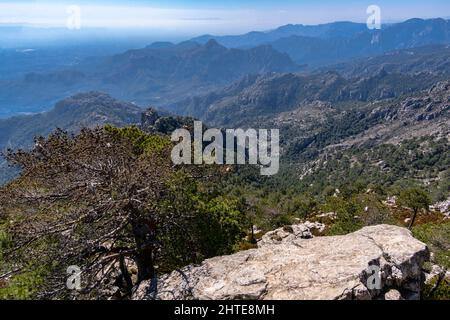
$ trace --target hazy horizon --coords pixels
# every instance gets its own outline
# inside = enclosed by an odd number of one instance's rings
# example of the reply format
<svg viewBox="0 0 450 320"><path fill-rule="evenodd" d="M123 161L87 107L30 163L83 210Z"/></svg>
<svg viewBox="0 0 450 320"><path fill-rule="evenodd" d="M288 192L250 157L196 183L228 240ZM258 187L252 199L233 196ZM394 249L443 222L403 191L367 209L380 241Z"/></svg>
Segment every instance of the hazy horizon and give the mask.
<svg viewBox="0 0 450 320"><path fill-rule="evenodd" d="M252 32L267 32L289 24L294 25L303 25L310 26L340 22L364 23L360 21L342 20L330 20L330 21L319 23L293 23L289 22L277 25L271 28L250 28L242 31L217 33L217 32L191 32L163 32L158 29L132 28L85 27L78 30L70 30L65 27L61 26L46 27L27 24L0 24L0 48L25 48L29 46L34 46L38 47L43 46L66 45L70 43L77 45L82 45L87 43L98 42L111 43L118 40L122 42L134 43L138 46L154 42L165 41L176 43L187 41L193 38L205 35L221 36L226 35L240 35ZM387 20L382 21L383 25L399 23L415 18L424 19L443 19L448 20L450 16L437 16L428 18L412 17L405 19L387 21Z"/></svg>
<svg viewBox="0 0 450 320"><path fill-rule="evenodd" d="M12 2L9 0L0 2L0 31L11 31L14 26L27 27L12 35L8 42L27 43L27 37L35 41L48 39L55 40L62 37L81 38L88 36L91 31L97 36L103 36L99 32L106 36L126 36L151 38L156 41L166 39L172 41L178 41L203 34L224 35L241 34L252 31L266 31L288 24L297 24L314 25L339 21L366 22L369 15L367 11L368 6L375 4L381 8L381 22L385 24L403 21L412 18L448 18L450 14L450 2L441 0L419 1L415 0L411 1L400 0L394 1L381 0L376 2L352 0L338 3L330 0L311 1L307 0L300 1L284 0L275 1L269 0L247 0L239 1L233 0L222 3L202 0L140 1L133 0L91 1L82 0L74 1L39 1L21 0ZM71 11L70 6L77 6L80 11L80 26L75 30L56 35L51 33L59 28L66 28ZM0 38L0 45L7 46L8 36Z"/></svg>

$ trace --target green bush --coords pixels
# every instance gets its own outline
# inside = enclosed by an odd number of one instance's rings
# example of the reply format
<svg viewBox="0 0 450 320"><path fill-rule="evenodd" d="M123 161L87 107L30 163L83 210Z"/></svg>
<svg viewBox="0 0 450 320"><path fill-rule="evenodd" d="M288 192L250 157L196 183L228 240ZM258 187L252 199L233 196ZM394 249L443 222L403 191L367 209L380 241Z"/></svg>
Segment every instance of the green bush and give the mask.
<svg viewBox="0 0 450 320"><path fill-rule="evenodd" d="M418 239L426 243L434 254L434 262L441 266L446 267L450 269L450 222L449 222L439 224L429 223L417 226L413 228L413 235Z"/></svg>
<svg viewBox="0 0 450 320"><path fill-rule="evenodd" d="M359 217L359 216L363 211L361 204L353 199L346 199L339 197L329 197L326 204L322 207L322 211L327 212L336 212L336 219L334 223L330 227L327 232L327 235L341 235L350 233L360 229L363 225Z"/></svg>
<svg viewBox="0 0 450 320"><path fill-rule="evenodd" d="M12 240L11 239L9 235L3 228L0 224L0 256L1 258L2 251L8 247L10 246Z"/></svg>
<svg viewBox="0 0 450 320"><path fill-rule="evenodd" d="M422 291L422 299L427 300L450 300L450 285L449 283L450 279L444 279L436 289L433 293L432 291L435 286L439 276L435 276L430 282L425 285Z"/></svg>
<svg viewBox="0 0 450 320"><path fill-rule="evenodd" d="M0 300L23 300L32 299L35 294L39 291L39 289L43 282L43 270L39 269L24 271L19 274L14 276L7 282L6 287L0 288Z"/></svg>
<svg viewBox="0 0 450 320"><path fill-rule="evenodd" d="M106 125L105 128L106 132L111 134L116 135L120 138L124 138L129 140L133 145L136 154L139 155L145 152L160 152L170 144L169 138L161 135L152 134L148 134L138 128L134 126L122 128L118 128Z"/></svg>
<svg viewBox="0 0 450 320"><path fill-rule="evenodd" d="M218 195L211 189L206 193L203 186L183 173L178 172L169 183L169 198L160 204L160 209L166 215L173 216L187 211L191 217L182 223L165 230L160 230L158 238L163 248L162 255L159 260L160 271L168 272L191 263L198 263L207 258L215 256L233 253L236 247L245 234L246 222L239 201Z"/></svg>

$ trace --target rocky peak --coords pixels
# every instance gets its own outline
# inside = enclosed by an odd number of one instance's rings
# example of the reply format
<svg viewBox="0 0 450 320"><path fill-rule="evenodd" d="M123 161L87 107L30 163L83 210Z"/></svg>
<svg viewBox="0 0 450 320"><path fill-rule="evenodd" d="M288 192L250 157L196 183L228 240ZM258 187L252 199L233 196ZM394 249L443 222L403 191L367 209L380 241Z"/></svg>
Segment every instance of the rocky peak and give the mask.
<svg viewBox="0 0 450 320"><path fill-rule="evenodd" d="M141 121L140 128L144 131L150 133L154 133L171 134L175 130L179 128L185 128L192 131L193 125L193 119L188 117L184 117L167 115L160 115L156 109L150 107L144 111L141 115Z"/></svg>
<svg viewBox="0 0 450 320"><path fill-rule="evenodd" d="M155 123L159 117L157 110L151 107L147 109L141 114L141 126L142 130L147 131L151 131L155 124Z"/></svg>
<svg viewBox="0 0 450 320"><path fill-rule="evenodd" d="M214 48L225 48L219 44L215 39L210 39L205 45L205 47L209 49Z"/></svg>

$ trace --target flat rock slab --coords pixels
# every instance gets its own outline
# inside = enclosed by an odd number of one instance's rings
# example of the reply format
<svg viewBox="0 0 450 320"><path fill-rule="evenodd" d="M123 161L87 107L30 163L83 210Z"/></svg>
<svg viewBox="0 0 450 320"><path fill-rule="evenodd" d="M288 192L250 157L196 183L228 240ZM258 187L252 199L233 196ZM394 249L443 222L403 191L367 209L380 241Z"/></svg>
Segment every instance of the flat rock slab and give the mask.
<svg viewBox="0 0 450 320"><path fill-rule="evenodd" d="M422 271L422 264L429 259L429 251L425 244L415 239L407 229L389 225L378 225L364 228L356 232L341 236L317 237L310 239L290 237L278 243L267 243L256 249L239 252L233 255L216 257L205 261L199 266L190 266L163 276L156 281L142 282L133 295L133 299L161 299L165 300L204 299L222 300L235 299L284 299L291 300L314 299L382 299L391 289L398 290L398 299L411 299L418 298L424 278ZM380 271L375 275L379 281L375 288L369 284L373 271L367 271L374 266Z"/></svg>

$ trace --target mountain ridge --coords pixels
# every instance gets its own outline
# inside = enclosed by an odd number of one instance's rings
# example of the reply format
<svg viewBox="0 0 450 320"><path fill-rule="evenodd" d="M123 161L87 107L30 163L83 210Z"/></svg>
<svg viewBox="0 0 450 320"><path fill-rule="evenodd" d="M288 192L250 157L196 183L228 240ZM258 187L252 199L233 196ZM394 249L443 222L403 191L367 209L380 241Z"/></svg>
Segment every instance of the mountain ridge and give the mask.
<svg viewBox="0 0 450 320"><path fill-rule="evenodd" d="M369 30L365 24L339 22L313 26L293 25L287 25L265 33L258 33L259 41L251 41L249 34L234 36L224 36L220 37L206 36L192 39L201 43L210 39L215 39L220 43L233 47L232 41L251 43L255 45L268 44L278 51L287 53L296 63L307 64L312 68L344 61L353 58L377 55L388 51L434 44L450 44L450 21L442 18L426 19L413 18L402 22L382 26L381 30ZM310 28L314 32L304 32L304 28ZM279 32L287 28L290 32Z"/></svg>
<svg viewBox="0 0 450 320"><path fill-rule="evenodd" d="M185 42L175 45L166 44L161 46L130 50L114 56L89 59L71 68L46 73L38 72L31 72L16 80L0 80L0 110L7 108L11 105L15 106L15 112L30 112L43 111L42 105L47 106L78 92L93 91L102 91L113 95L119 99L133 101L139 104L164 104L181 96L197 94L220 87L249 73L297 71L301 68L291 60L287 54L281 53L266 45L246 50L225 48L212 40L203 45L192 42Z"/></svg>

